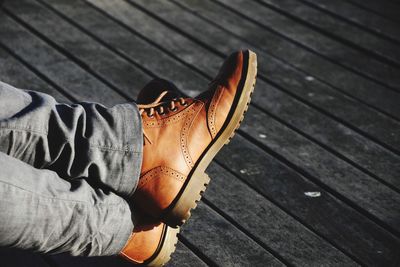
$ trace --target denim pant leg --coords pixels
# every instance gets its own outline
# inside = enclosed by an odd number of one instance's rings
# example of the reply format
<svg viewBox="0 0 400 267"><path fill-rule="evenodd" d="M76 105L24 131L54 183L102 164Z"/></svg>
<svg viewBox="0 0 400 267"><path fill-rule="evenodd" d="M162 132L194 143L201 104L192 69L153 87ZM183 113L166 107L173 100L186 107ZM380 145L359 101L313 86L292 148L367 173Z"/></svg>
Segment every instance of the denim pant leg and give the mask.
<svg viewBox="0 0 400 267"><path fill-rule="evenodd" d="M94 187L107 188L124 197L132 196L138 181L141 167L143 143L141 117L135 103L122 104L109 108L96 103L81 103L70 105L57 103L53 97L37 92L17 89L7 84L0 82L0 151L40 169L44 168L55 171L61 178L68 179L85 178L89 184Z"/></svg>
<svg viewBox="0 0 400 267"><path fill-rule="evenodd" d="M0 152L0 246L27 249L39 252L54 253L68 252L73 255L95 256L112 255L119 253L127 241L133 229L131 213L128 203L122 198L111 192L106 192L99 189L94 189L83 179L76 179L69 181L62 179L53 171L42 169L37 169L19 160Z"/></svg>

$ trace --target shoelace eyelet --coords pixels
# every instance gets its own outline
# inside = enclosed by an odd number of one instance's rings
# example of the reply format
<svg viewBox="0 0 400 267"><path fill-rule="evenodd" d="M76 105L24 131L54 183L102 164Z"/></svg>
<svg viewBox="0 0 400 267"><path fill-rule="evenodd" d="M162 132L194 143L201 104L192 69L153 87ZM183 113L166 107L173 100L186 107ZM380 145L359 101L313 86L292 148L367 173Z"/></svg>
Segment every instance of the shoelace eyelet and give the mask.
<svg viewBox="0 0 400 267"><path fill-rule="evenodd" d="M171 111L176 111L178 108L176 106L172 109L168 109Z"/></svg>

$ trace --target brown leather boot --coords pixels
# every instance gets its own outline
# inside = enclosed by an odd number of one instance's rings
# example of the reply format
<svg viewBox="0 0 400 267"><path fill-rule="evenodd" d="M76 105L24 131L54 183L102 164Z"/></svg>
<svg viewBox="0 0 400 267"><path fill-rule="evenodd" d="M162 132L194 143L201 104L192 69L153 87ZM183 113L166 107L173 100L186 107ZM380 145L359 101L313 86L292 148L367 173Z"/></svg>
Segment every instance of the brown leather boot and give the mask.
<svg viewBox="0 0 400 267"><path fill-rule="evenodd" d="M152 218L147 218L147 216L141 216L141 221L137 226L136 224L132 234L127 243L121 252L120 255L134 264L140 264L143 266L162 266L170 260L170 256L175 250L177 241L178 241L177 235L179 232L179 228L172 228L161 222L156 221Z"/></svg>
<svg viewBox="0 0 400 267"><path fill-rule="evenodd" d="M256 55L250 51L241 51L233 54L225 61L217 76L210 84L209 89L196 98L172 97L168 88L149 104L138 105L142 115L144 142L143 160L141 174L137 189L134 195L135 203L141 207L145 212L157 218L161 218L171 226L182 225L190 216L190 210L196 206L209 181L209 177L205 174L205 170L218 151L230 140L243 119L244 114L248 107L255 83L257 67ZM155 86L155 91L162 91L163 82ZM146 86L148 91L150 86Z"/></svg>

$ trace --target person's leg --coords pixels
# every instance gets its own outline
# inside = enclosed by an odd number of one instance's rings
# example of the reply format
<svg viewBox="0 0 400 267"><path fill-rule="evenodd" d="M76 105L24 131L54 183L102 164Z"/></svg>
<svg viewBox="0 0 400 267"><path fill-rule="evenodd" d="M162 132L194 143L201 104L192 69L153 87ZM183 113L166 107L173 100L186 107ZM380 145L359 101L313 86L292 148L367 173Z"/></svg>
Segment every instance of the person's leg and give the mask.
<svg viewBox="0 0 400 267"><path fill-rule="evenodd" d="M73 255L87 255L91 256L119 254L136 264L162 265L170 259L170 255L175 249L179 228L172 228L135 210L135 229L129 219L130 213L126 202L114 194L108 188L129 199L136 186L141 166L143 141L140 115L134 103L114 106L111 110L95 103L81 103L73 105L58 104L51 96L32 91L24 91L0 82L0 240L0 246L9 246L41 252L68 252ZM100 189L106 187L105 191Z"/></svg>
<svg viewBox="0 0 400 267"><path fill-rule="evenodd" d="M120 104L110 108L94 103L81 103L70 105L57 103L53 97L42 93L17 89L0 81L0 151L25 162L37 168L45 168L55 171L61 177L65 179L78 178L86 178L89 183L98 186L105 185L122 196L129 197L135 189L140 173L142 158L142 144L143 146L141 119L135 103Z"/></svg>
<svg viewBox="0 0 400 267"><path fill-rule="evenodd" d="M99 189L95 190L83 179L76 179L69 181L61 179L54 171L37 169L19 160L0 152L0 247L15 247L21 249L27 249L39 252L56 253L67 252L73 255L98 256L118 254L122 249L131 235L133 227L130 208L125 200L111 192L106 192Z"/></svg>

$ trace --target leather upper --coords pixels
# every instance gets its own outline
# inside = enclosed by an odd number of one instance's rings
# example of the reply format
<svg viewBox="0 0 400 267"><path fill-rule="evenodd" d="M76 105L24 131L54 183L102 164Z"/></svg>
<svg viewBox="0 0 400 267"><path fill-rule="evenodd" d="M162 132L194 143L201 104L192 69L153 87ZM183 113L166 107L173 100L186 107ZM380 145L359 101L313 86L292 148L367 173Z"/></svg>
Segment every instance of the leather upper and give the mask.
<svg viewBox="0 0 400 267"><path fill-rule="evenodd" d="M195 98L179 98L169 101L159 99L157 103L146 105L138 105L142 113L143 131L144 137L143 160L140 180L134 196L143 209L156 216L157 216L170 205L180 190L193 166L224 124L233 102L242 73L243 63L243 52L238 52L231 55L224 63L215 79L211 82L208 90ZM173 106L171 110L171 102Z"/></svg>

